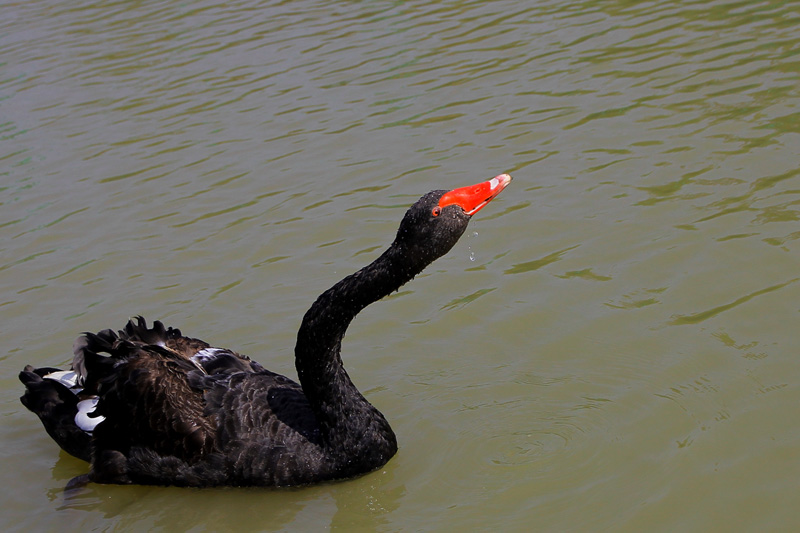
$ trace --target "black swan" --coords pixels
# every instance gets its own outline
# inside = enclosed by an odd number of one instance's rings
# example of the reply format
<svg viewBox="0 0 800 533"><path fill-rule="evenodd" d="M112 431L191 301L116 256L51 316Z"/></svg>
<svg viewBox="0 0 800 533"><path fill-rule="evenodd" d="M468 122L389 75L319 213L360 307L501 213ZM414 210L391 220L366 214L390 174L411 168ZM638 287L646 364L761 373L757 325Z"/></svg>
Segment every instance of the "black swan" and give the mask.
<svg viewBox="0 0 800 533"><path fill-rule="evenodd" d="M342 339L350 322L363 308L395 291L452 248L466 228L471 217L510 184L511 176L504 173L488 181L450 191L436 190L425 195L407 210L392 245L375 261L326 290L306 312L297 335L295 362L300 384L269 371L247 357L186 336L156 320L150 329L143 318L131 319L122 331L103 330L95 334L87 333L75 340L72 371L27 366L18 376L27 388L21 402L39 417L48 433L65 452L91 463L90 473L76 478L78 483L150 484L188 486L290 486L353 477L381 468L397 451L396 437L383 415L360 394L343 367L340 352Z"/></svg>

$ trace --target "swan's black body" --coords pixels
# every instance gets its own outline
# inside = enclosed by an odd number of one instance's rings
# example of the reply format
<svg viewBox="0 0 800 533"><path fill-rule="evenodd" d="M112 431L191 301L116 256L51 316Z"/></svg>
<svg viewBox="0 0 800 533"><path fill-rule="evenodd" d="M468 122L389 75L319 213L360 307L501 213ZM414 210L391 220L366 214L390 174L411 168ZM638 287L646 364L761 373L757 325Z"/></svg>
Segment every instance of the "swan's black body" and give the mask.
<svg viewBox="0 0 800 533"><path fill-rule="evenodd" d="M141 317L130 321L123 330L87 333L74 343L73 374L51 368L35 369L29 366L19 375L27 389L21 403L38 415L51 437L67 452L92 464L88 479L100 483L169 484L183 486L251 485L288 486L351 477L382 467L397 451L396 437L382 414L360 394L344 369L340 355L341 341L350 322L363 308L398 289L453 246L465 230L470 217L506 186L511 177L502 175L490 181L490 194L472 198L473 205L444 201L447 191L431 191L407 211L392 245L376 261L340 281L318 298L303 318L294 352L300 384L265 369L245 356L188 337L156 321L150 329ZM97 404L82 422L78 410L87 397Z"/></svg>

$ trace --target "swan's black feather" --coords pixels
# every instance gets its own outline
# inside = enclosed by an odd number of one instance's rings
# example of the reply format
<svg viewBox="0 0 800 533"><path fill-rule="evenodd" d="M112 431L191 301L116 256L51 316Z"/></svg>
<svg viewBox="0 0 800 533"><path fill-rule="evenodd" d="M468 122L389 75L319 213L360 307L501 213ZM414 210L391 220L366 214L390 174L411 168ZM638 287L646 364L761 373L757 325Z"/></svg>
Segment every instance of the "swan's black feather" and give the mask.
<svg viewBox="0 0 800 533"><path fill-rule="evenodd" d="M20 374L19 378L26 387L26 391L20 399L24 406L38 415L49 435L68 453L86 461L90 460L90 451L91 437L77 426L74 421L77 410L78 397L64 385L56 381L48 379L43 379L43 376L59 370L50 368L35 369L28 364Z"/></svg>

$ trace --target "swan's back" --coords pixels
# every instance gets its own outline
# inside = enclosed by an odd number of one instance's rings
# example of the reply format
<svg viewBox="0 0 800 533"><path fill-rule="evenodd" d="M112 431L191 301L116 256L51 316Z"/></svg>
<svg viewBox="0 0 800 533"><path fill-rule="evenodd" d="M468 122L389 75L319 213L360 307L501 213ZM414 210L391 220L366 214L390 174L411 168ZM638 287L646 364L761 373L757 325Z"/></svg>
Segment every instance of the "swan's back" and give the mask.
<svg viewBox="0 0 800 533"><path fill-rule="evenodd" d="M53 438L69 453L92 462L91 481L106 483L167 484L189 486L235 485L292 485L309 483L324 475L335 476L325 468L326 456L321 445L319 426L300 385L287 378L263 369L260 365L230 350L213 348L201 340L186 337L156 321L150 329L140 316L117 333L107 330L82 336L76 341L73 366L77 375L73 383L46 378L58 369L37 370L29 367L20 375L28 387L22 402L37 413ZM89 417L101 420L89 433L75 423L79 403L96 399L98 403ZM44 397L49 397L47 408L40 405Z"/></svg>

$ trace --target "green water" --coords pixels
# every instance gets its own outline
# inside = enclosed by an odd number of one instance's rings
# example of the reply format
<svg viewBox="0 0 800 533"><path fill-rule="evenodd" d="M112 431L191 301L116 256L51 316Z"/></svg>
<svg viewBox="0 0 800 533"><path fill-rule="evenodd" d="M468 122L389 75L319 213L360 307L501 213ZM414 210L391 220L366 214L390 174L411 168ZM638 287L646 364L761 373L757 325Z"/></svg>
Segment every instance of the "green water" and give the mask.
<svg viewBox="0 0 800 533"><path fill-rule="evenodd" d="M0 528L10 530L363 531L791 531L800 527L800 425L800 358L797 351L800 233L800 2L285 2L45 2L4 3L0 20L0 384L3 408ZM71 360L71 342L81 331L121 327L131 314L162 320L190 335L246 353L272 370L294 376L292 349L300 317L320 292L375 257L389 242L406 207L428 190L471 184L505 171L515 176L511 187L477 216L456 248L397 294L371 307L353 323L343 348L344 364L365 395L384 412L398 436L401 451L384 469L356 480L295 490L188 490L172 488L92 486L67 494L63 486L87 466L59 451L18 400L22 387L15 376L25 364L60 366Z"/></svg>

